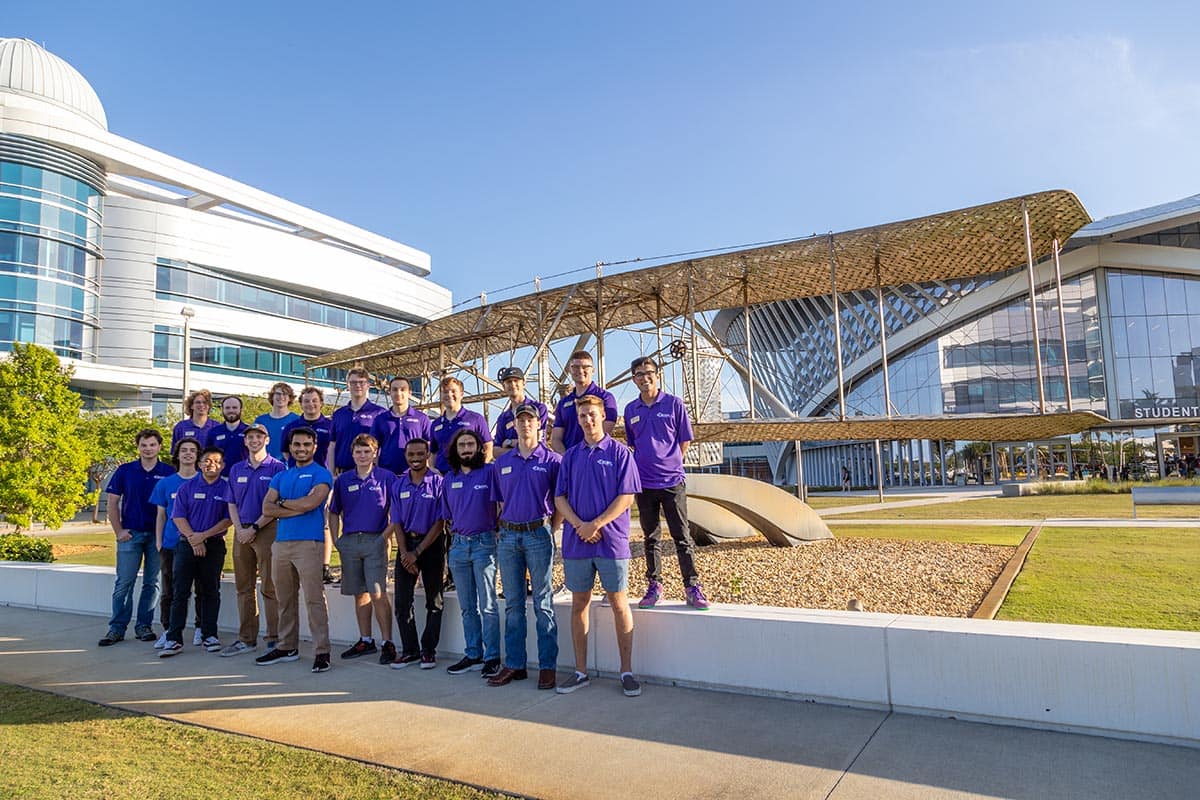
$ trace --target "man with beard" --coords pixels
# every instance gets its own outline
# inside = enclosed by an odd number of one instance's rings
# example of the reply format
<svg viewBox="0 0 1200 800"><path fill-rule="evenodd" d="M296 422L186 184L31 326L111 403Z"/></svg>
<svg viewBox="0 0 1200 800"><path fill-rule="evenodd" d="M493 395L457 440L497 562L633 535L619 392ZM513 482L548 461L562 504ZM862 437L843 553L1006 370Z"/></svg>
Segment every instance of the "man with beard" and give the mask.
<svg viewBox="0 0 1200 800"><path fill-rule="evenodd" d="M451 521L453 537L448 559L461 607L465 643L464 657L446 670L451 675L482 669L484 679L491 678L500 672L500 629L496 588L497 548L496 538L497 520L496 506L491 497L491 474L494 465L485 463L484 443L477 431L466 429L459 431L449 445L449 470L444 476L442 489L444 518Z"/></svg>
<svg viewBox="0 0 1200 800"><path fill-rule="evenodd" d="M458 432L465 429L475 431L481 444L480 452L485 463L491 459L492 447L492 435L483 416L462 406L462 401L464 389L461 381L454 377L445 377L440 383L442 415L432 422L432 447L437 456L435 466L444 476L451 468L449 457L452 451L451 445Z"/></svg>
<svg viewBox="0 0 1200 800"><path fill-rule="evenodd" d="M313 431L316 438L316 448L313 458L314 463L326 468L332 473L332 463L329 457L332 432L332 421L322 413L323 403L323 392L315 386L307 386L300 392L301 416L284 427L285 450L289 455L287 460L288 466L295 466L295 461L290 452L290 437L295 430L305 427ZM330 567L332 553L332 539L327 529L324 534L322 580L324 584L331 584L333 580Z"/></svg>
<svg viewBox="0 0 1200 800"><path fill-rule="evenodd" d="M224 474L227 478L233 465L245 459L246 449L243 437L247 427L241 419L243 405L240 396L227 396L220 402L224 424L219 426L209 434L209 444L219 448L223 451L225 462Z"/></svg>

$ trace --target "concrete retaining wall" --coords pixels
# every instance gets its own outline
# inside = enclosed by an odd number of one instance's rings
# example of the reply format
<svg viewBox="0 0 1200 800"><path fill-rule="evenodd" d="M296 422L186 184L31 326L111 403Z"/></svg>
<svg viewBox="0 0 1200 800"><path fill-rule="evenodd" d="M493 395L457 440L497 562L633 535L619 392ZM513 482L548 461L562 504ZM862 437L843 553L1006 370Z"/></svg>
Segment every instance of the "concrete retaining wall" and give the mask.
<svg viewBox="0 0 1200 800"><path fill-rule="evenodd" d="M723 605L701 614L677 603L667 603L652 611L635 611L635 670L650 681L958 718L1200 746L1200 633ZM114 579L112 568L0 562L0 604L108 616ZM603 674L616 674L619 666L611 613L596 602L590 610L590 666ZM328 587L332 639L348 643L357 637L352 600ZM463 642L456 595L447 593L441 650L448 653L462 651ZM568 598L560 594L557 603L561 668L572 665ZM236 603L231 580L222 584L221 629L237 630ZM536 660L536 640L530 618L527 653ZM423 627L423 599L417 594L418 627Z"/></svg>

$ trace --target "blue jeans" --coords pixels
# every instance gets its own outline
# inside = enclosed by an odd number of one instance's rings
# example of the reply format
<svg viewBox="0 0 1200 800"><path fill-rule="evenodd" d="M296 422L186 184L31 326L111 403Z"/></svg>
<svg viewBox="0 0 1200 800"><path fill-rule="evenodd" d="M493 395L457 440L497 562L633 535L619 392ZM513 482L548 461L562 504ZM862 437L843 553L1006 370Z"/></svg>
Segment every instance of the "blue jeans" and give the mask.
<svg viewBox="0 0 1200 800"><path fill-rule="evenodd" d="M461 608L465 645L464 656L475 659L494 660L500 658L500 627L496 583L497 557L496 533L490 531L467 537L455 534L449 553L448 560Z"/></svg>
<svg viewBox="0 0 1200 800"><path fill-rule="evenodd" d="M116 578L112 601L112 616L109 622L109 632L124 635L131 620L133 609L133 594L139 569L143 570L143 582L138 604L135 628L151 628L155 611L159 598L159 583L160 561L153 531L131 531L131 540L117 543Z"/></svg>
<svg viewBox="0 0 1200 800"><path fill-rule="evenodd" d="M527 532L509 530L502 525L499 532L498 555L502 581L505 588L505 609L504 634L505 666L514 669L525 669L527 660L526 647L527 630L525 576L528 569L531 584L537 637L539 669L555 669L558 657L557 627L552 598L552 564L554 552L552 533L549 525Z"/></svg>

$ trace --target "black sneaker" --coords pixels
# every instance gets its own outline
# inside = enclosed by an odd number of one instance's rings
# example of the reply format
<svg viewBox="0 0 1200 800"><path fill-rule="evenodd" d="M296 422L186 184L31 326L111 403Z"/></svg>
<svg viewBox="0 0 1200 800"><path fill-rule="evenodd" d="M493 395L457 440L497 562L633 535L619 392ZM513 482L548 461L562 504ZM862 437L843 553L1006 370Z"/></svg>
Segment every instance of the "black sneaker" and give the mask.
<svg viewBox="0 0 1200 800"><path fill-rule="evenodd" d="M351 659L377 652L377 647L373 641L367 641L360 638L353 646L341 653L341 659Z"/></svg>
<svg viewBox="0 0 1200 800"><path fill-rule="evenodd" d="M283 650L276 648L263 655L256 658L255 661L256 665L265 666L272 665L277 663L295 661L299 659L299 653L297 649L287 650Z"/></svg>
<svg viewBox="0 0 1200 800"><path fill-rule="evenodd" d="M385 641L380 651L379 662L382 665L389 665L395 661L397 657L397 652L394 643L390 641Z"/></svg>
<svg viewBox="0 0 1200 800"><path fill-rule="evenodd" d="M468 672L482 669L483 665L482 659L475 659L465 656L461 660L447 668L447 673L453 675L462 674Z"/></svg>
<svg viewBox="0 0 1200 800"><path fill-rule="evenodd" d="M402 654L393 660L390 664L392 669L402 669L406 667L419 662L422 661L422 657L415 654Z"/></svg>
<svg viewBox="0 0 1200 800"><path fill-rule="evenodd" d="M98 646L103 647L107 647L124 640L124 635L113 631L109 631L98 642Z"/></svg>
<svg viewBox="0 0 1200 800"><path fill-rule="evenodd" d="M335 583L332 574L331 569L329 565L323 565L323 575L322 580L324 584L328 585Z"/></svg>
<svg viewBox="0 0 1200 800"><path fill-rule="evenodd" d="M315 655L314 662L311 671L315 673L327 672L331 669L330 654L326 653Z"/></svg>
<svg viewBox="0 0 1200 800"><path fill-rule="evenodd" d="M494 677L499 674L502 668L501 661L500 659L492 659L484 662L481 677L487 679Z"/></svg>
<svg viewBox="0 0 1200 800"><path fill-rule="evenodd" d="M140 641L147 642L153 642L158 638L154 633L152 627L146 626L148 627L139 627L135 629L135 638Z"/></svg>

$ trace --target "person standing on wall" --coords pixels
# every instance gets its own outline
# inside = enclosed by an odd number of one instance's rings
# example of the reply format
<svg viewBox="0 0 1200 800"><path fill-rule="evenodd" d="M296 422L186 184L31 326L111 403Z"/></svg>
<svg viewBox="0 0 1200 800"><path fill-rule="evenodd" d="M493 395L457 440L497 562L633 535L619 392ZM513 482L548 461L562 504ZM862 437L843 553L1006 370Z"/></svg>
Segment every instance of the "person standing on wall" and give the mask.
<svg viewBox="0 0 1200 800"><path fill-rule="evenodd" d="M213 430L209 436L209 444L218 447L223 451L225 462L224 476L228 478L229 472L233 465L245 459L246 451L244 436L247 426L241 419L243 406L241 398L235 395L222 398L221 407L224 423Z"/></svg>
<svg viewBox="0 0 1200 800"><path fill-rule="evenodd" d="M539 427L538 434L539 440L543 437L548 419L548 412L543 404L527 396L524 373L519 367L511 366L500 370L498 376L509 399L508 404L497 419L493 433L494 454L496 459L516 447L518 438L515 425L515 410L522 405L531 405L539 411Z"/></svg>
<svg viewBox="0 0 1200 800"><path fill-rule="evenodd" d="M462 404L464 389L462 382L457 378L450 376L442 379L439 386L442 405L442 415L434 420L432 426L432 444L436 457L435 467L445 476L451 469L450 456L452 443L460 430L473 430L481 443L480 455L485 463L492 459L492 435L485 418L480 414L465 408Z"/></svg>
<svg viewBox="0 0 1200 800"><path fill-rule="evenodd" d="M567 366L574 386L572 390L558 402L554 415L554 425L551 431L550 448L560 454L565 454L567 450L583 441L583 434L577 419L577 403L585 397L594 396L601 399L604 414L603 432L606 436L613 430L617 417L616 397L593 381L594 363L591 354L584 350L578 350L571 355Z"/></svg>
<svg viewBox="0 0 1200 800"><path fill-rule="evenodd" d="M314 386L307 386L300 392L301 416L284 427L285 450L288 454L287 462L288 466L296 466L290 450L290 437L295 430L305 427L313 431L316 437L316 449L313 456L313 462L332 472L332 463L330 459L330 443L332 439L332 420L322 413L324 398L322 390ZM322 566L322 580L324 584L333 584L333 577L331 571L332 540L326 528L323 535Z"/></svg>
<svg viewBox="0 0 1200 800"><path fill-rule="evenodd" d="M419 438L429 442L431 435L431 421L427 415L411 405L412 389L410 380L403 376L396 376L389 381L388 388L392 403L390 408L375 417L370 433L380 445L379 465L398 475L408 468L406 446L408 441Z"/></svg>
<svg viewBox="0 0 1200 800"><path fill-rule="evenodd" d="M183 439L195 439L200 445L202 449L210 444L210 437L213 430L220 426L220 422L210 417L213 400L211 391L207 389L200 389L190 393L185 400L184 407L186 416L173 427L171 448L172 452Z"/></svg>
<svg viewBox="0 0 1200 800"><path fill-rule="evenodd" d="M286 382L276 382L269 391L267 398L273 406L269 412L260 415L254 420L255 424L262 425L267 432L268 440L267 450L270 456L281 461L286 461L287 450L284 441L284 428L300 416L289 409L295 398L294 390Z"/></svg>

